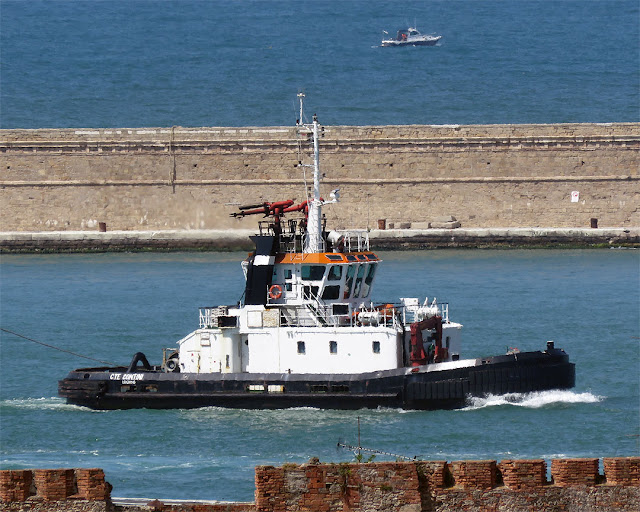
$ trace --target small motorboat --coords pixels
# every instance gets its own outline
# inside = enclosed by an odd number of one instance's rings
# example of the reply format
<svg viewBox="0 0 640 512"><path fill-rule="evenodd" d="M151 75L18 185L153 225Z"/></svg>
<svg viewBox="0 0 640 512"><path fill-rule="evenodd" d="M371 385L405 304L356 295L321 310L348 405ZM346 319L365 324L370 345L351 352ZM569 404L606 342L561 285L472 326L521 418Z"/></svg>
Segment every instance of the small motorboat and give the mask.
<svg viewBox="0 0 640 512"><path fill-rule="evenodd" d="M442 37L443 36L435 35L428 35L422 34L414 27L407 28L398 30L395 38L391 39L383 39L380 45L384 47L397 46L435 46ZM385 30L385 34L389 34Z"/></svg>

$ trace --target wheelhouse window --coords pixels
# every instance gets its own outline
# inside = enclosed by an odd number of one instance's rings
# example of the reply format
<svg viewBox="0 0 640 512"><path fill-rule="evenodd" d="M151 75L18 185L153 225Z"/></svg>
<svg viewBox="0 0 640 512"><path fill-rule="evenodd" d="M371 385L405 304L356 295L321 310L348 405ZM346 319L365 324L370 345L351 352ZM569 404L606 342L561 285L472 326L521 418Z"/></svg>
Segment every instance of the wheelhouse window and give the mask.
<svg viewBox="0 0 640 512"><path fill-rule="evenodd" d="M302 265L301 276L303 280L318 281L323 279L325 270L325 265Z"/></svg>
<svg viewBox="0 0 640 512"><path fill-rule="evenodd" d="M374 354L379 354L380 352L380 342L378 341L373 341L372 344L372 350Z"/></svg>
<svg viewBox="0 0 640 512"><path fill-rule="evenodd" d="M328 280L331 281L341 280L342 276L342 266L340 265L333 265L332 267L331 265L328 275Z"/></svg>
<svg viewBox="0 0 640 512"><path fill-rule="evenodd" d="M331 354L337 354L337 341L330 341L329 344L329 349Z"/></svg>
<svg viewBox="0 0 640 512"><path fill-rule="evenodd" d="M298 341L297 344L297 353L302 355L306 354L306 350L305 343L304 341Z"/></svg>
<svg viewBox="0 0 640 512"><path fill-rule="evenodd" d="M373 281L377 265L378 264L369 264L368 272L367 273L362 290L362 297L368 297L371 289L371 285Z"/></svg>
<svg viewBox="0 0 640 512"><path fill-rule="evenodd" d="M356 269L356 265L349 265L347 270L346 281L345 289L343 297L346 299L350 297L354 278Z"/></svg>
<svg viewBox="0 0 640 512"><path fill-rule="evenodd" d="M360 297L361 287L364 276L367 266L368 265L363 264L361 265L360 265L358 270L355 284L353 293L353 297Z"/></svg>

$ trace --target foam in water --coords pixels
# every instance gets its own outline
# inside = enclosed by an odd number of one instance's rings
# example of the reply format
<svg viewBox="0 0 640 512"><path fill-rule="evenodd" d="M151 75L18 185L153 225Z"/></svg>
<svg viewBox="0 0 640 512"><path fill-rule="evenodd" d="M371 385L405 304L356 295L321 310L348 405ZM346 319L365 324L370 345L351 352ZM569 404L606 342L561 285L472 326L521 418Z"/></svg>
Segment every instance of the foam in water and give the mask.
<svg viewBox="0 0 640 512"><path fill-rule="evenodd" d="M0 407L6 407L43 410L72 410L94 412L103 412L101 411L96 411L83 407L66 403L64 399L57 397L42 397L40 398L8 399L0 401Z"/></svg>
<svg viewBox="0 0 640 512"><path fill-rule="evenodd" d="M526 393L510 393L502 395L488 395L484 397L470 397L468 406L462 410L475 410L489 407L506 406L504 405L530 408L535 409L557 404L594 403L602 401L604 397L587 392L578 393L573 391L561 390L551 390L547 391Z"/></svg>

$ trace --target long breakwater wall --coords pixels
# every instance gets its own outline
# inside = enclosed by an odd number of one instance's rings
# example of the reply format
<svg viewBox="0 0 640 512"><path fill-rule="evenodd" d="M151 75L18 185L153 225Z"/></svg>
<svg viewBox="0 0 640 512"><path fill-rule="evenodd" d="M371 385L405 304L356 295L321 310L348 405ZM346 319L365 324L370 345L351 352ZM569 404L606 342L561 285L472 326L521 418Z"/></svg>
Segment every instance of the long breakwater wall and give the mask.
<svg viewBox="0 0 640 512"><path fill-rule="evenodd" d="M541 459L529 460L433 461L321 464L316 461L301 465L288 464L281 467L257 466L255 472L255 503L193 502L176 500L111 498L111 488L100 469L9 470L0 471L0 510L27 512L140 512L144 511L191 512L449 512L457 511L476 512L491 510L495 512L620 512L635 511L640 508L640 457L602 459L603 473L599 471L600 459L552 459L550 468L551 480L547 480L547 462Z"/></svg>
<svg viewBox="0 0 640 512"><path fill-rule="evenodd" d="M375 228L383 218L387 226L423 228L452 216L465 228L526 227L588 228L592 226L619 228L640 226L640 123L597 124L438 126L324 126L320 143L324 194L339 187L341 202L323 209L331 225L337 228ZM0 232L98 231L99 227L124 231L237 229L254 228L256 219L231 219L238 205L286 199L304 201L304 189L311 184L311 172L298 162L309 162L309 142L292 128L173 128L0 130Z"/></svg>

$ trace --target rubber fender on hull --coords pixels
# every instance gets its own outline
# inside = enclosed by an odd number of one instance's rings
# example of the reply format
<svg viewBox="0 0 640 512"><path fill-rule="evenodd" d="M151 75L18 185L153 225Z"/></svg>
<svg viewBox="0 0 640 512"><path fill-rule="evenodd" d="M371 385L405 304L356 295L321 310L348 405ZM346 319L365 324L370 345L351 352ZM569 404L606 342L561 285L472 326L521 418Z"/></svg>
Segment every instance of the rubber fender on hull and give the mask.
<svg viewBox="0 0 640 512"><path fill-rule="evenodd" d="M152 368L143 352L137 352L134 356L127 370L127 373L133 373L136 369L138 363L141 362L145 370L151 371Z"/></svg>

